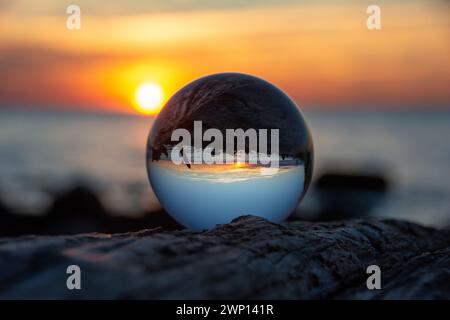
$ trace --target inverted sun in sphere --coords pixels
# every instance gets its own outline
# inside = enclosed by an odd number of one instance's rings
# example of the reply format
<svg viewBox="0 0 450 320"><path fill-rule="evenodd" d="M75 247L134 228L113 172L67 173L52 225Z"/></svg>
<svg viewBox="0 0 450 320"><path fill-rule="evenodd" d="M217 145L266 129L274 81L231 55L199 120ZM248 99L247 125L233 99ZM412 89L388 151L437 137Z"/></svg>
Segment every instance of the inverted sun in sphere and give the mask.
<svg viewBox="0 0 450 320"><path fill-rule="evenodd" d="M161 109L164 98L163 93L161 86L155 83L144 83L139 86L136 92L136 98L135 96L137 107L136 105L136 110L143 114L147 114L151 115L158 114Z"/></svg>

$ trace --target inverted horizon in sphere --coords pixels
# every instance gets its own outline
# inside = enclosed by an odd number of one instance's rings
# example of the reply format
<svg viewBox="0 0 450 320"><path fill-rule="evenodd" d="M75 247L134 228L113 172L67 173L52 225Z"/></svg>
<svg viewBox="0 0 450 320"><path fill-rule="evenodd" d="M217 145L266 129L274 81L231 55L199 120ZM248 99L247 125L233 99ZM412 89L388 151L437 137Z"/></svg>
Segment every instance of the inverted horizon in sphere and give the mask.
<svg viewBox="0 0 450 320"><path fill-rule="evenodd" d="M312 173L313 151L311 134L297 105L280 89L268 82L255 76L239 73L221 73L203 77L188 84L172 96L156 119L149 135L147 146L147 161L148 177L156 195L167 212L180 223L189 228L197 230L210 228L218 224L226 223L240 216L249 214L262 217L278 223L287 218L294 210L308 188ZM227 149L223 150L224 137L231 131L238 135L253 132L252 137L236 138L245 144L226 143ZM191 144L193 136L196 144L187 147L195 152L189 152L185 148L179 149L179 142L173 135L178 132ZM210 162L199 156L203 151L212 153L210 140L214 140L214 160ZM215 133L214 138L204 141L201 133L203 127ZM249 163L251 156L261 155L270 151L270 157ZM188 153L195 159L200 159L202 164L190 163ZM228 156L225 165L220 159L226 152ZM277 133L269 137L265 136L269 130Z"/></svg>

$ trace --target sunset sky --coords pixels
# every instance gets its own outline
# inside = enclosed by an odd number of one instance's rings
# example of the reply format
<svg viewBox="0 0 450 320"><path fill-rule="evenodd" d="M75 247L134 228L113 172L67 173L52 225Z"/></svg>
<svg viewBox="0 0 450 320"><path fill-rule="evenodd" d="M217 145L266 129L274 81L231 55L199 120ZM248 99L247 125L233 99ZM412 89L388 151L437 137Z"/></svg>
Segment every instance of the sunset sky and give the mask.
<svg viewBox="0 0 450 320"><path fill-rule="evenodd" d="M379 108L450 108L450 6L448 1L340 1L336 0L318 1L159 0L149 1L127 0L74 1L48 0L0 0L0 108L35 110L79 110L133 112L140 108L136 93L145 84L162 88L162 102L189 81L210 73L233 71L248 73L263 77L283 89L301 106L308 109ZM367 8L371 3L381 6L382 31L371 31L366 28ZM66 29L66 7L75 3L81 7L81 30Z"/></svg>

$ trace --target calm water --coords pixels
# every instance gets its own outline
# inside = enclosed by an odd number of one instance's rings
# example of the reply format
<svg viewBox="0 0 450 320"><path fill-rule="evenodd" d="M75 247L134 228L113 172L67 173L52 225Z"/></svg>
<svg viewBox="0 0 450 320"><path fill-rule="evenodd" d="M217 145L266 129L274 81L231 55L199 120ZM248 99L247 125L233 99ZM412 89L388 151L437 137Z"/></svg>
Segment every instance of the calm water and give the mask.
<svg viewBox="0 0 450 320"><path fill-rule="evenodd" d="M140 117L126 116L53 113L14 113L0 111L0 198L7 205L29 214L39 214L49 206L55 194L74 185L85 184L97 191L105 205L119 214L138 214L144 210L155 210L160 207L147 181L145 161L146 139L153 119ZM374 210L376 215L402 218L427 224L440 226L450 222L450 142L450 112L430 113L412 112L355 112L328 113L310 112L304 115L312 131L315 147L315 177L324 169L339 166L349 168L383 168L392 183L391 193L386 201ZM308 194L301 206L309 206L313 201Z"/></svg>

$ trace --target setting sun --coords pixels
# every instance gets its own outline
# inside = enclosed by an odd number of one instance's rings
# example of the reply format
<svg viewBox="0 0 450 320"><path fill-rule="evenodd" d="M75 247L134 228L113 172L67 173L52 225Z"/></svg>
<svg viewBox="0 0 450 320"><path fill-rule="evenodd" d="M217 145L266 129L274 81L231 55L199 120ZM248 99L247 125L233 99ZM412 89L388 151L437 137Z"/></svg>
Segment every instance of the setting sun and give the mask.
<svg viewBox="0 0 450 320"><path fill-rule="evenodd" d="M236 163L235 161L235 166L238 168L240 168L244 166L246 164L244 162L238 161Z"/></svg>
<svg viewBox="0 0 450 320"><path fill-rule="evenodd" d="M136 110L141 113L146 114L151 114L149 115L157 114L161 110L164 97L163 91L160 85L153 83L143 83L137 88L135 97L136 101Z"/></svg>

